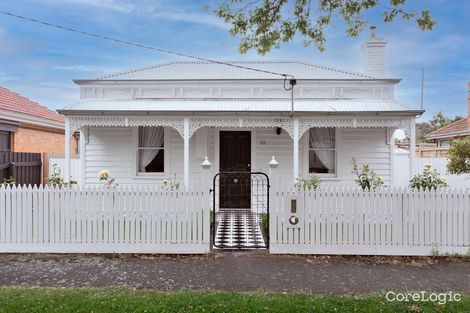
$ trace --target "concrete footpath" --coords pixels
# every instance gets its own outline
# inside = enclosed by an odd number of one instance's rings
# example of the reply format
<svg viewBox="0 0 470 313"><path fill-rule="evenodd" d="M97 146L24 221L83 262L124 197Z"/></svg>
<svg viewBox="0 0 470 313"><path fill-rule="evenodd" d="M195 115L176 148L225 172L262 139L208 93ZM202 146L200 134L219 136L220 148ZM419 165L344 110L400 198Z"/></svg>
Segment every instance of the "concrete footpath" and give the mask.
<svg viewBox="0 0 470 313"><path fill-rule="evenodd" d="M184 289L242 291L264 290L270 292L297 292L345 294L357 294L391 290L400 291L424 290L429 291L453 291L470 292L470 259L378 257L279 256L265 255L261 253L225 253L202 256L151 256L66 255L28 255L0 254L0 285L9 286L85 287L123 286L161 290L180 290Z"/></svg>

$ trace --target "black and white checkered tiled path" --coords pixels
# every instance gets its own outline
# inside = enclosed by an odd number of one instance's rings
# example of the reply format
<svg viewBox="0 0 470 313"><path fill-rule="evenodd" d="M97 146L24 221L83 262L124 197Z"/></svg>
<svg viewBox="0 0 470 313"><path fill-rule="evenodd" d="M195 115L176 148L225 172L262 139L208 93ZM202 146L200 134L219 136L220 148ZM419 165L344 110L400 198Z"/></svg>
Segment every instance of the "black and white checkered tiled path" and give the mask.
<svg viewBox="0 0 470 313"><path fill-rule="evenodd" d="M231 248L235 249L244 248L266 248L266 243L261 228L261 217L258 213L253 213L249 210L243 209L221 209L216 216L216 225L215 248Z"/></svg>

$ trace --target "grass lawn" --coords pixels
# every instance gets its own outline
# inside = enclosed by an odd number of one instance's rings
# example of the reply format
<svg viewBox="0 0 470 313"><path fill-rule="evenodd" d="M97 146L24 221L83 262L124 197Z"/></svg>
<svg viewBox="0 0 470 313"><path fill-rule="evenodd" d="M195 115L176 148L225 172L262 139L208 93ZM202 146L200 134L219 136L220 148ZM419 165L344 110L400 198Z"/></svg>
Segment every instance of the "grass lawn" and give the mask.
<svg viewBox="0 0 470 313"><path fill-rule="evenodd" d="M406 303L389 302L385 299L385 295L367 295L355 297L349 296L314 296L303 294L266 294L261 292L247 293L217 292L159 292L144 290L137 290L122 288L76 289L0 287L0 312L92 312L96 313L101 312L111 313L116 312L266 312L410 312L418 313L423 312L470 312L470 294L462 295L462 302L450 302L444 305L427 302L416 303L412 302Z"/></svg>

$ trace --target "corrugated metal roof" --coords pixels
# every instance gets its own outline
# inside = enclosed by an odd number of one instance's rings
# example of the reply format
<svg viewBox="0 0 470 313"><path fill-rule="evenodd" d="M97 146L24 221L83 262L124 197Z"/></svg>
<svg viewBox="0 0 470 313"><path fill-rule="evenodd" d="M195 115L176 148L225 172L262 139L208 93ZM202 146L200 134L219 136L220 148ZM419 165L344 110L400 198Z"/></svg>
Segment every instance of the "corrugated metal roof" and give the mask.
<svg viewBox="0 0 470 313"><path fill-rule="evenodd" d="M186 112L190 111L197 112L289 112L291 109L291 103L290 99L224 99L206 99L202 100L174 99L160 99L112 100L94 99L92 100L85 100L63 108L60 112L71 111L168 111ZM354 100L316 100L299 99L294 102L295 111L300 112L369 112L404 111L410 111L410 109L394 100L384 100L380 99L374 100L369 99L365 100L358 99Z"/></svg>
<svg viewBox="0 0 470 313"><path fill-rule="evenodd" d="M228 80L251 79L283 79L278 75L260 72L229 66L222 64L199 61L176 61L123 72L105 76L97 79L100 80ZM374 79L374 77L365 74L337 68L323 66L302 61L223 61L225 63L279 73L293 75L297 79Z"/></svg>

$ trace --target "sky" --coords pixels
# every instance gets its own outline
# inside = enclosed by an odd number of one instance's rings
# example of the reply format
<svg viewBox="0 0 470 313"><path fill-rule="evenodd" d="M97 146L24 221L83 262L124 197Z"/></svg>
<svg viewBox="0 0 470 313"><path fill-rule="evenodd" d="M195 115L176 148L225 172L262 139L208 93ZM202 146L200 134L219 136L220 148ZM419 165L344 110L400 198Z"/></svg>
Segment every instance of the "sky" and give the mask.
<svg viewBox="0 0 470 313"><path fill-rule="evenodd" d="M300 38L263 56L257 55L255 51L242 55L238 51L239 38L229 35L229 26L203 6L215 7L217 0L176 0L170 1L152 0L0 0L0 9L21 15L100 34L202 57L220 60L280 60L293 59L358 71L364 71L360 47L369 34L366 29L359 37L351 38L346 36L340 20L327 30L326 50L321 53L313 47L305 48ZM53 109L60 108L79 100L79 90L73 79L93 78L112 73L174 60L182 60L182 58L91 38L27 22L0 14L0 85L8 88ZM424 107L426 112L420 120L427 120L436 112L441 111L450 116L460 115L465 116L467 112L467 87L470 77L470 0L408 0L407 10L429 9L437 24L431 32L422 32L414 22L398 20L394 23L384 23L379 8L367 13L368 24L377 26L377 35L387 38L387 73L389 77L403 79L396 87L395 97L411 108L420 108L421 68L425 69Z"/></svg>

